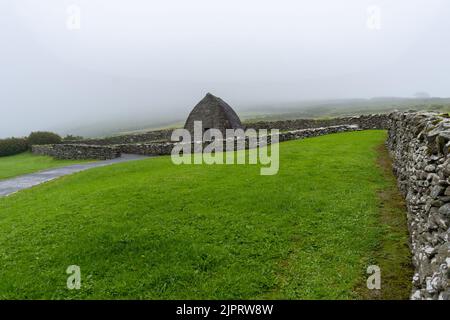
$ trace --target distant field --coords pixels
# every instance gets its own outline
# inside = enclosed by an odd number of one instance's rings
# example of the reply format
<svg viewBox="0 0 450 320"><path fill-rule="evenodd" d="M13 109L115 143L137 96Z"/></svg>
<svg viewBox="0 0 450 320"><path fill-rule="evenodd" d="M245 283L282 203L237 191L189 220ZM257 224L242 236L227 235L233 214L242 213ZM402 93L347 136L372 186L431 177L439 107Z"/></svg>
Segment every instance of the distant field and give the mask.
<svg viewBox="0 0 450 320"><path fill-rule="evenodd" d="M74 164L83 162L87 161L60 160L56 160L51 157L45 156L38 156L27 152L17 155L4 157L0 157L0 179L10 178L16 176L20 175L34 172L46 169Z"/></svg>
<svg viewBox="0 0 450 320"><path fill-rule="evenodd" d="M280 172L273 176L259 176L259 167L254 165L173 165L169 157L161 157L89 170L56 180L0 200L0 298L95 299L99 298L124 299L257 299L261 298L286 299L335 299L366 298L368 294L365 289L366 269L369 264L380 264L391 298L408 298L410 274L405 269L409 261L403 208L393 208L378 195L381 190L395 190L395 183L377 163L377 158L386 156L378 151L386 136L384 131L365 131L331 135L280 144ZM66 268L70 265L81 266L82 289L69 291L66 287ZM387 211L396 222L386 222L383 216Z"/></svg>
<svg viewBox="0 0 450 320"><path fill-rule="evenodd" d="M368 114L392 112L394 110L404 111L411 110L429 110L443 112L450 112L450 98L375 98L373 99L347 99L323 101L312 101L275 104L273 105L259 106L252 112L249 111L241 113L241 119L251 122L261 120L267 121L286 120L304 118L330 118Z"/></svg>
<svg viewBox="0 0 450 320"><path fill-rule="evenodd" d="M316 100L292 102L238 105L232 105L242 121L247 122L251 122L261 120L269 121L284 120L304 118L328 118L375 113L381 113L390 112L396 109L405 111L410 109L421 110L433 110L441 112L450 112L450 98L406 98L386 97L384 98L362 99L350 99ZM186 118L190 111L190 107L186 106L185 110L181 112L174 112L172 116L167 118L163 121L144 117L132 120L127 117L115 119L105 119L103 123L86 123L83 128L64 128L65 133L81 135L87 137L101 137L131 133L136 133L162 129L183 127Z"/></svg>

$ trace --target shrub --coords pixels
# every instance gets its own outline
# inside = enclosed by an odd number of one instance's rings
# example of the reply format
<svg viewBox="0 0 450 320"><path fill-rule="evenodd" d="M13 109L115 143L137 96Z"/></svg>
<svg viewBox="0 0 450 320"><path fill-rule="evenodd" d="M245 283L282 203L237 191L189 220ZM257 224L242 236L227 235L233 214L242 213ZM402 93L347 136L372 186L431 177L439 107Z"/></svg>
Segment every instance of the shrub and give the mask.
<svg viewBox="0 0 450 320"><path fill-rule="evenodd" d="M0 156L8 156L18 154L27 151L28 147L29 146L26 138L8 138L6 139L0 139Z"/></svg>
<svg viewBox="0 0 450 320"><path fill-rule="evenodd" d="M70 134L66 135L63 139L63 141L75 141L81 140L85 139L81 136L76 136Z"/></svg>
<svg viewBox="0 0 450 320"><path fill-rule="evenodd" d="M28 139L28 143L30 146L35 145L56 144L60 143L62 141L61 137L57 134L52 132L33 132L29 135Z"/></svg>

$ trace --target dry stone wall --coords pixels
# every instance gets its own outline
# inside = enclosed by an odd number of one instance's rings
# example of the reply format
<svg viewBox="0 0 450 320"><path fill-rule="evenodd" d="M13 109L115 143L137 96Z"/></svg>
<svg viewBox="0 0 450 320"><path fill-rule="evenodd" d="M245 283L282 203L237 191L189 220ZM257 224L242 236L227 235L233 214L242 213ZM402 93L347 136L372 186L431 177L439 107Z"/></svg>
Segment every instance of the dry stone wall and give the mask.
<svg viewBox="0 0 450 320"><path fill-rule="evenodd" d="M46 145L37 145L32 147L32 152L36 154L52 156L59 159L110 159L118 157L123 153L130 154L135 154L152 156L163 155L170 155L173 147L178 142L169 142L163 141L161 142L131 143L124 144L102 145L68 144ZM357 126L349 125L340 125L321 128L303 129L280 133L278 138L280 142L290 140L300 139L334 133L349 131L359 130ZM244 146L248 149L249 143L247 138ZM238 145L235 141L234 146L235 150ZM205 141L205 145L210 143ZM271 141L270 136L268 141ZM224 145L226 144L224 139Z"/></svg>
<svg viewBox="0 0 450 320"><path fill-rule="evenodd" d="M313 128L326 127L342 125L356 125L362 129L386 129L388 121L388 114L373 114L371 115L364 115L358 116L327 119L298 119L292 120L270 121L249 122L245 124L247 128L262 129L269 129L274 128L283 131L295 130Z"/></svg>
<svg viewBox="0 0 450 320"><path fill-rule="evenodd" d="M450 299L450 223L450 120L447 115L421 112L400 113L396 112L389 116L387 145L393 158L393 170L398 179L399 188L406 198L407 208L407 217L411 240L411 247L415 272L413 279L413 286L412 299Z"/></svg>
<svg viewBox="0 0 450 320"><path fill-rule="evenodd" d="M166 129L162 130L149 131L144 133L123 135L94 139L89 139L69 141L64 142L67 144L72 144L99 145L107 145L122 144L145 143L155 141L169 141L173 129Z"/></svg>
<svg viewBox="0 0 450 320"><path fill-rule="evenodd" d="M281 142L291 140L295 140L324 135L328 134L344 132L362 130L356 125L337 125L333 126L323 127L307 129L294 130L285 132L281 132L279 135L279 141Z"/></svg>
<svg viewBox="0 0 450 320"><path fill-rule="evenodd" d="M313 119L299 119L293 120L271 121L248 122L243 125L247 128L258 129L278 129L281 131L289 131L306 129L327 127L343 125L356 125L362 129L385 129L388 118L387 114L374 114L372 115L366 115L350 117L317 120ZM171 134L174 129L165 129L163 130L158 130L142 133L116 136L94 139L88 139L72 141L65 141L65 144L105 145L141 144L150 144L153 142L159 142L170 141Z"/></svg>
<svg viewBox="0 0 450 320"><path fill-rule="evenodd" d="M132 144L116 145L115 147L119 149L123 153L129 153L152 156L157 155L170 155L173 147L178 142L151 142L153 143ZM280 142L284 141L301 139L311 137L324 135L334 133L359 130L358 126L346 125L339 126L334 126L321 128L317 128L298 130L280 133L278 138ZM231 150L239 149L239 145L235 140ZM249 140L246 136L244 147L249 148ZM226 140L223 140L223 150L227 150L226 145ZM268 136L267 142L271 144L271 136ZM203 147L210 143L208 142L204 142ZM190 150L194 150L193 146L193 142Z"/></svg>
<svg viewBox="0 0 450 320"><path fill-rule="evenodd" d="M174 144L173 142L147 142L149 143L126 144L114 145L121 153L130 154L135 154L151 156L166 155L170 155Z"/></svg>
<svg viewBox="0 0 450 320"><path fill-rule="evenodd" d="M120 151L117 147L111 146L98 146L90 145L68 144L56 144L52 145L36 145L32 146L32 151L34 154L51 156L57 159L72 159L79 160L88 159L103 160L112 159L116 158L120 156Z"/></svg>

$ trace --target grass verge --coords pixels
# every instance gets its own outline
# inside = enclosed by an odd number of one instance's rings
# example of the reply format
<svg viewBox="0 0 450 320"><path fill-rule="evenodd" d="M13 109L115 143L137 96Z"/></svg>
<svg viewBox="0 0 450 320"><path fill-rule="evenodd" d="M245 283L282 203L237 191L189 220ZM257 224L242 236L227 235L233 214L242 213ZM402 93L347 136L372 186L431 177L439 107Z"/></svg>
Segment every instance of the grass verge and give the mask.
<svg viewBox="0 0 450 320"><path fill-rule="evenodd" d="M409 299L412 287L411 281L413 274L413 267L411 261L411 255L409 245L409 238L406 217L406 207L404 199L400 193L396 186L396 179L392 172L392 163L387 149L384 144L378 146L376 150L378 154L377 161L377 165L384 176L386 183L378 192L379 202L379 217L380 231L379 240L371 260L374 265L379 265L381 272L381 290L369 290L366 285L366 279L368 275L363 276L364 280L357 289L360 298L365 299L390 300L400 300Z"/></svg>
<svg viewBox="0 0 450 320"><path fill-rule="evenodd" d="M83 160L57 160L51 157L47 156L41 156L35 155L29 152L24 153L12 156L0 157L0 179L4 179L11 178L17 176L42 170L47 169L69 165L86 162L88 161Z"/></svg>

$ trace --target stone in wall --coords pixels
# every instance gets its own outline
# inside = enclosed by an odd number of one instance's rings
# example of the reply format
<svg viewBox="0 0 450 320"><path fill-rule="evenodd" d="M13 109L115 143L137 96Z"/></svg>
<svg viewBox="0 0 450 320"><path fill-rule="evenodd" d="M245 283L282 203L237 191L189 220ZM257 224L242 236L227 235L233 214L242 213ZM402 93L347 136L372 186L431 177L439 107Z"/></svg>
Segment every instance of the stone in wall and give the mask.
<svg viewBox="0 0 450 320"><path fill-rule="evenodd" d="M55 145L33 145L32 148L32 153L38 155L54 156L54 150L53 146Z"/></svg>
<svg viewBox="0 0 450 320"><path fill-rule="evenodd" d="M447 115L427 112L412 112L402 113L396 112L389 116L387 145L393 158L393 170L398 180L398 186L406 199L408 224L411 240L411 247L415 272L413 283L414 288L411 297L413 299L441 299L450 300L449 270L450 266L450 150L450 120Z"/></svg>

